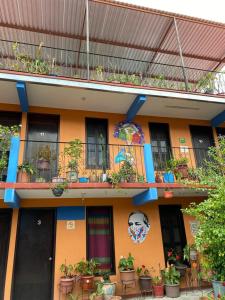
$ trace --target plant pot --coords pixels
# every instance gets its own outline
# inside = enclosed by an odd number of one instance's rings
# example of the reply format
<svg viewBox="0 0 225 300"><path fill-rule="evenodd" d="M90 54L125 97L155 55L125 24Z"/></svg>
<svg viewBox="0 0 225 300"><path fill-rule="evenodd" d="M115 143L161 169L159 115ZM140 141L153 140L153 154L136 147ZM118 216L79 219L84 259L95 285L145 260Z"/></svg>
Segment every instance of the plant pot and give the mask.
<svg viewBox="0 0 225 300"><path fill-rule="evenodd" d="M180 296L180 284L176 284L172 285L169 284L165 284L165 286L166 296L172 298L176 298Z"/></svg>
<svg viewBox="0 0 225 300"><path fill-rule="evenodd" d="M186 164L181 164L177 166L176 171L176 172L180 174L180 178L183 179L188 178L189 174L188 173L188 165Z"/></svg>
<svg viewBox="0 0 225 300"><path fill-rule="evenodd" d="M104 296L102 295L96 295L95 297L94 295L94 300L103 300L104 298Z"/></svg>
<svg viewBox="0 0 225 300"><path fill-rule="evenodd" d="M107 182L107 174L105 173L104 172L101 176L101 182Z"/></svg>
<svg viewBox="0 0 225 300"><path fill-rule="evenodd" d="M162 177L160 174L156 174L155 177L155 182L158 183L162 183L163 182Z"/></svg>
<svg viewBox="0 0 225 300"><path fill-rule="evenodd" d="M195 261L197 260L197 250L193 249L193 251L191 248L190 253L190 260Z"/></svg>
<svg viewBox="0 0 225 300"><path fill-rule="evenodd" d="M219 299L223 296L225 295L225 286L223 286L224 282L213 280L212 279L212 283L214 295L215 299Z"/></svg>
<svg viewBox="0 0 225 300"><path fill-rule="evenodd" d="M163 179L164 183L174 183L175 182L175 178L173 173L169 172L165 172L167 173L163 173Z"/></svg>
<svg viewBox="0 0 225 300"><path fill-rule="evenodd" d="M164 297L164 286L162 285L153 285L153 293L156 298L160 298Z"/></svg>
<svg viewBox="0 0 225 300"><path fill-rule="evenodd" d="M149 276L140 276L139 279L139 285L141 290L144 291L152 291L152 278Z"/></svg>
<svg viewBox="0 0 225 300"><path fill-rule="evenodd" d="M103 283L103 289L102 287L104 295L104 300L110 300L112 297L113 295L114 297L116 289L116 285L115 281L114 283L108 282L110 283Z"/></svg>
<svg viewBox="0 0 225 300"><path fill-rule="evenodd" d="M64 189L60 188L52 188L52 192L55 197L59 197L62 196L62 195L64 191Z"/></svg>
<svg viewBox="0 0 225 300"><path fill-rule="evenodd" d="M91 174L89 178L89 182L94 183L99 181L99 177L95 174Z"/></svg>
<svg viewBox="0 0 225 300"><path fill-rule="evenodd" d="M135 280L135 270L131 270L127 271L120 271L120 277L121 281L126 281L124 282L133 281Z"/></svg>
<svg viewBox="0 0 225 300"><path fill-rule="evenodd" d="M79 177L79 183L88 183L89 182L89 178L87 177Z"/></svg>
<svg viewBox="0 0 225 300"><path fill-rule="evenodd" d="M39 159L37 162L37 169L40 170L49 170L50 168L50 162L47 160L43 159Z"/></svg>
<svg viewBox="0 0 225 300"><path fill-rule="evenodd" d="M52 177L52 183L63 183L67 180L65 178L61 177Z"/></svg>
<svg viewBox="0 0 225 300"><path fill-rule="evenodd" d="M38 178L35 178L35 182L38 183L45 183L46 182L45 178L40 177L36 177Z"/></svg>
<svg viewBox="0 0 225 300"><path fill-rule="evenodd" d="M78 172L76 171L71 171L73 170L67 172L67 178L69 182L77 182L78 180Z"/></svg>
<svg viewBox="0 0 225 300"><path fill-rule="evenodd" d="M74 283L74 278L65 278L61 277L60 280L60 290L63 295L65 295L72 292Z"/></svg>
<svg viewBox="0 0 225 300"><path fill-rule="evenodd" d="M165 198L173 198L173 191L164 191L164 195L163 193L164 197Z"/></svg>
<svg viewBox="0 0 225 300"><path fill-rule="evenodd" d="M181 277L184 277L186 272L187 266L183 264L179 265L175 265L176 270L179 272Z"/></svg>
<svg viewBox="0 0 225 300"><path fill-rule="evenodd" d="M94 281L94 276L81 276L80 281L80 285L81 283L82 290L86 291L91 290L93 289Z"/></svg>
<svg viewBox="0 0 225 300"><path fill-rule="evenodd" d="M17 175L17 182L23 183L27 183L30 182L30 175L28 173L21 171L19 171Z"/></svg>

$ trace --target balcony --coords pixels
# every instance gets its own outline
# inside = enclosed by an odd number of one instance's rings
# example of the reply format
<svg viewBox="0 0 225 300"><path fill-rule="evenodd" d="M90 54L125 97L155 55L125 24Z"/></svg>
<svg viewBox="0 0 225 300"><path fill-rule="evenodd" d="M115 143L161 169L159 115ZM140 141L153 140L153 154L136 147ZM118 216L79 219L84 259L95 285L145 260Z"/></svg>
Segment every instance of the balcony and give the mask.
<svg viewBox="0 0 225 300"><path fill-rule="evenodd" d="M37 74L45 76L51 76L78 81L84 81L137 88L152 89L191 93L209 95L224 96L225 92L225 72L210 71L192 68L183 68L177 65L163 64L145 60L128 59L126 58L107 55L102 55L94 53L89 53L64 49L59 48L45 47L41 44L39 46L31 44L19 43L4 40L1 44L0 53L0 71L11 71L21 73Z"/></svg>

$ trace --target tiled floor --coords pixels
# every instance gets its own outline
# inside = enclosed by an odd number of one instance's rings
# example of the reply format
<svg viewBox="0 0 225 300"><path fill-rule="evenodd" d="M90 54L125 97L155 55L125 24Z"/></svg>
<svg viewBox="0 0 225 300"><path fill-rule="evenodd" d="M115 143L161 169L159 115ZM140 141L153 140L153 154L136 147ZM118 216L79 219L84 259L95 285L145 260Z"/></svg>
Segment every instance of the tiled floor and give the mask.
<svg viewBox="0 0 225 300"><path fill-rule="evenodd" d="M163 300L163 299L167 300L171 299L184 300L199 300L200 296L205 296L210 294L211 290L209 289L207 290L200 291L198 290L188 292L190 291L185 292L187 291L181 293L180 297L176 298L167 298L169 297L157 298ZM143 297L131 298L136 300L139 299L146 299L144 300L158 299L150 296L146 296L148 297Z"/></svg>

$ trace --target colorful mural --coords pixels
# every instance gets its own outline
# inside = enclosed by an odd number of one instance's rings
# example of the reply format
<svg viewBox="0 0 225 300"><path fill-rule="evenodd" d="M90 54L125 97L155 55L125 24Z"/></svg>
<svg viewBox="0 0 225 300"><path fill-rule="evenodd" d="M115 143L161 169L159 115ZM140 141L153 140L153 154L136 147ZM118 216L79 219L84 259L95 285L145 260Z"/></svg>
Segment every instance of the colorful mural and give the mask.
<svg viewBox="0 0 225 300"><path fill-rule="evenodd" d="M148 233L150 229L150 224L148 218L146 214L140 211L135 211L130 214L128 220L128 233L134 243L141 243L145 240Z"/></svg>

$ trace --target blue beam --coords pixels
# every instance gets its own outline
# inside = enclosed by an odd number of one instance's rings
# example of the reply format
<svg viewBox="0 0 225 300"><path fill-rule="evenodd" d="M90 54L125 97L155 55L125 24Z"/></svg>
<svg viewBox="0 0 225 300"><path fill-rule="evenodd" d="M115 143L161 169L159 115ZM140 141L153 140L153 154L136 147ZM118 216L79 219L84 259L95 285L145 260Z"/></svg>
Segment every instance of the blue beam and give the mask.
<svg viewBox="0 0 225 300"><path fill-rule="evenodd" d="M19 155L20 144L20 140L19 136L15 136L11 138L11 142L10 149L8 165L6 182L13 183L15 183L17 179L17 171ZM19 206L19 197L16 192L15 189L6 189L4 195L4 203L14 208Z"/></svg>
<svg viewBox="0 0 225 300"><path fill-rule="evenodd" d="M16 85L18 95L19 99L22 112L28 112L29 110L28 98L27 95L26 86L25 82L17 82Z"/></svg>
<svg viewBox="0 0 225 300"><path fill-rule="evenodd" d="M224 111L220 113L211 120L211 124L213 127L217 127L224 122L225 122L225 109Z"/></svg>
<svg viewBox="0 0 225 300"><path fill-rule="evenodd" d="M146 181L149 183L155 183L155 179L154 168L153 160L152 149L151 144L145 144L144 147L144 160L146 176ZM142 205L147 203L158 199L158 195L157 188L151 188L137 195L133 198L133 204L136 205Z"/></svg>
<svg viewBox="0 0 225 300"><path fill-rule="evenodd" d="M133 121L133 120L142 106L145 102L147 98L145 95L138 95L133 102L129 109L127 113L127 116L126 121L129 122Z"/></svg>

